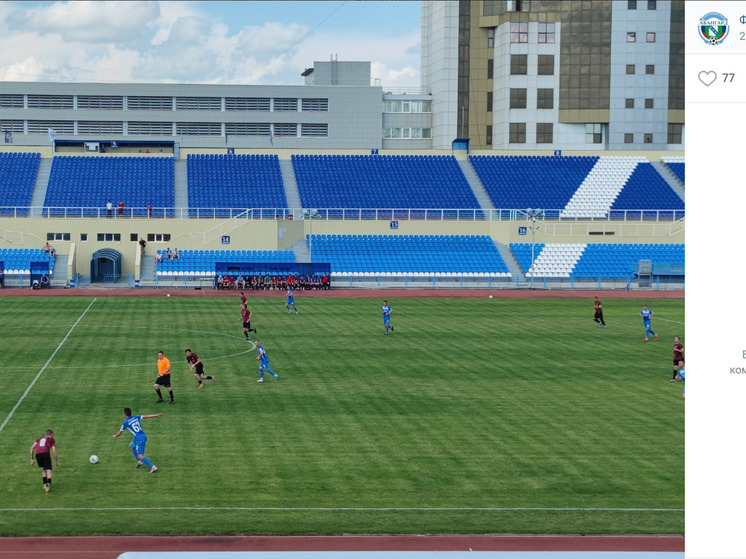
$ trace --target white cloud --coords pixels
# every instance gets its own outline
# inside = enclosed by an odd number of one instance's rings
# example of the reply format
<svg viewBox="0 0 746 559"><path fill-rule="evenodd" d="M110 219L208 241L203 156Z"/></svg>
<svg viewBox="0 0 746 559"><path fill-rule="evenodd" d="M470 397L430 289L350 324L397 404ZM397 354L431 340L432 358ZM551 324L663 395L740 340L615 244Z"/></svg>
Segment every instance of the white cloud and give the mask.
<svg viewBox="0 0 746 559"><path fill-rule="evenodd" d="M63 40L89 43L112 42L121 44L136 42L147 32L147 23L158 16L158 3L152 2L60 2L34 7L28 10L18 9L8 19L8 24L11 29L32 30L40 35L59 34Z"/></svg>
<svg viewBox="0 0 746 559"><path fill-rule="evenodd" d="M385 88L414 87L419 86L419 28L401 37L380 37L373 32L354 29L341 33L323 32L323 27L309 34L310 26L297 23L264 22L237 28L223 18L231 16L207 13L209 4L190 2L62 2L39 6L12 2L0 2L0 76L7 81L180 82L188 83L302 84L301 72L318 60L328 60L330 54L336 54L340 60L371 60L372 78L380 78Z"/></svg>

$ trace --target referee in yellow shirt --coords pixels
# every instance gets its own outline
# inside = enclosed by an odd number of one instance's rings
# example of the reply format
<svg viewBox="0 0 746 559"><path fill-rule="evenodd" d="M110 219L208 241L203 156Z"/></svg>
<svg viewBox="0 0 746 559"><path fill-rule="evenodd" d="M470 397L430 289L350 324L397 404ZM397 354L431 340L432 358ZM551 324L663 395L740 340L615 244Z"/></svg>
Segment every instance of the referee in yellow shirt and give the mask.
<svg viewBox="0 0 746 559"><path fill-rule="evenodd" d="M174 397L170 381L170 377L171 367L169 359L165 357L163 351L159 351L157 364L158 372L158 376L155 381L154 388L159 398L155 403L161 403L165 401L162 396L161 387L166 387L170 396L170 404L174 404Z"/></svg>

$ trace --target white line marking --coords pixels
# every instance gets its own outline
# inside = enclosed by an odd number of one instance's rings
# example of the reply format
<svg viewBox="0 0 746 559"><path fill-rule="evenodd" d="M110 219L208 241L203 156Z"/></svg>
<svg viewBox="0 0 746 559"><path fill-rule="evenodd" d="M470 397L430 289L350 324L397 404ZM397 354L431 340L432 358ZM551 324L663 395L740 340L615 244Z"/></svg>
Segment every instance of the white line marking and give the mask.
<svg viewBox="0 0 746 559"><path fill-rule="evenodd" d="M14 413L23 401L35 384L45 370L69 337L75 328L95 302L97 300L95 297L72 326L66 335L40 370L36 376L28 387L0 426L0 433L3 430L14 414Z"/></svg>
<svg viewBox="0 0 746 559"><path fill-rule="evenodd" d="M79 511L102 512L151 511L221 511L278 512L522 512L526 511L549 512L664 512L683 513L685 509L681 508L628 508L594 507L583 508L569 507L442 507L306 507L230 507L173 506L175 507L59 507L23 508L0 508L0 512L24 512L57 511L70 512Z"/></svg>

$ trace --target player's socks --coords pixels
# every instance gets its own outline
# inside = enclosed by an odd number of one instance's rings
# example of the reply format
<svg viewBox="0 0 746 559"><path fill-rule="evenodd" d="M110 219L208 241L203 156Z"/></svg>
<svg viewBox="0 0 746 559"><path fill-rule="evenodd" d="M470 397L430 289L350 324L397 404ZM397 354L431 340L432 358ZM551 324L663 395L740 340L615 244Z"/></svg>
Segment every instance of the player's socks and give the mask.
<svg viewBox="0 0 746 559"><path fill-rule="evenodd" d="M159 398L158 402L162 402L163 400L162 393L160 389L156 389L156 392Z"/></svg>
<svg viewBox="0 0 746 559"><path fill-rule="evenodd" d="M170 400L172 404L174 401L174 396L172 391L169 392L170 396Z"/></svg>
<svg viewBox="0 0 746 559"><path fill-rule="evenodd" d="M145 464L150 468L154 467L153 466L153 463L145 456L143 456L142 461Z"/></svg>

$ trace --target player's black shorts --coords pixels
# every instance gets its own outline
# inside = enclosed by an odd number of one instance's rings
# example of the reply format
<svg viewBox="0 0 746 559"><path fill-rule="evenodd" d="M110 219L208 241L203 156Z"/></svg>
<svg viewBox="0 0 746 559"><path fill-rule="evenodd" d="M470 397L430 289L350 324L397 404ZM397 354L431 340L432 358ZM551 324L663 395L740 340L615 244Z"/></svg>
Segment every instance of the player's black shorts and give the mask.
<svg viewBox="0 0 746 559"><path fill-rule="evenodd" d="M250 322L244 322L243 324L243 328L247 329L251 329Z"/></svg>
<svg viewBox="0 0 746 559"><path fill-rule="evenodd" d="M679 361L684 361L683 356L679 357L674 357L673 360L673 364L674 366L678 366L679 365Z"/></svg>
<svg viewBox="0 0 746 559"><path fill-rule="evenodd" d="M203 365L204 364L200 363L195 366L195 374L198 375L203 375L204 373L203 369Z"/></svg>
<svg viewBox="0 0 746 559"><path fill-rule="evenodd" d="M158 376L156 379L155 384L166 387L170 387L170 374L166 374L164 375Z"/></svg>
<svg viewBox="0 0 746 559"><path fill-rule="evenodd" d="M36 453L36 460L39 467L46 470L52 470L52 465L51 454L48 452L44 453Z"/></svg>

